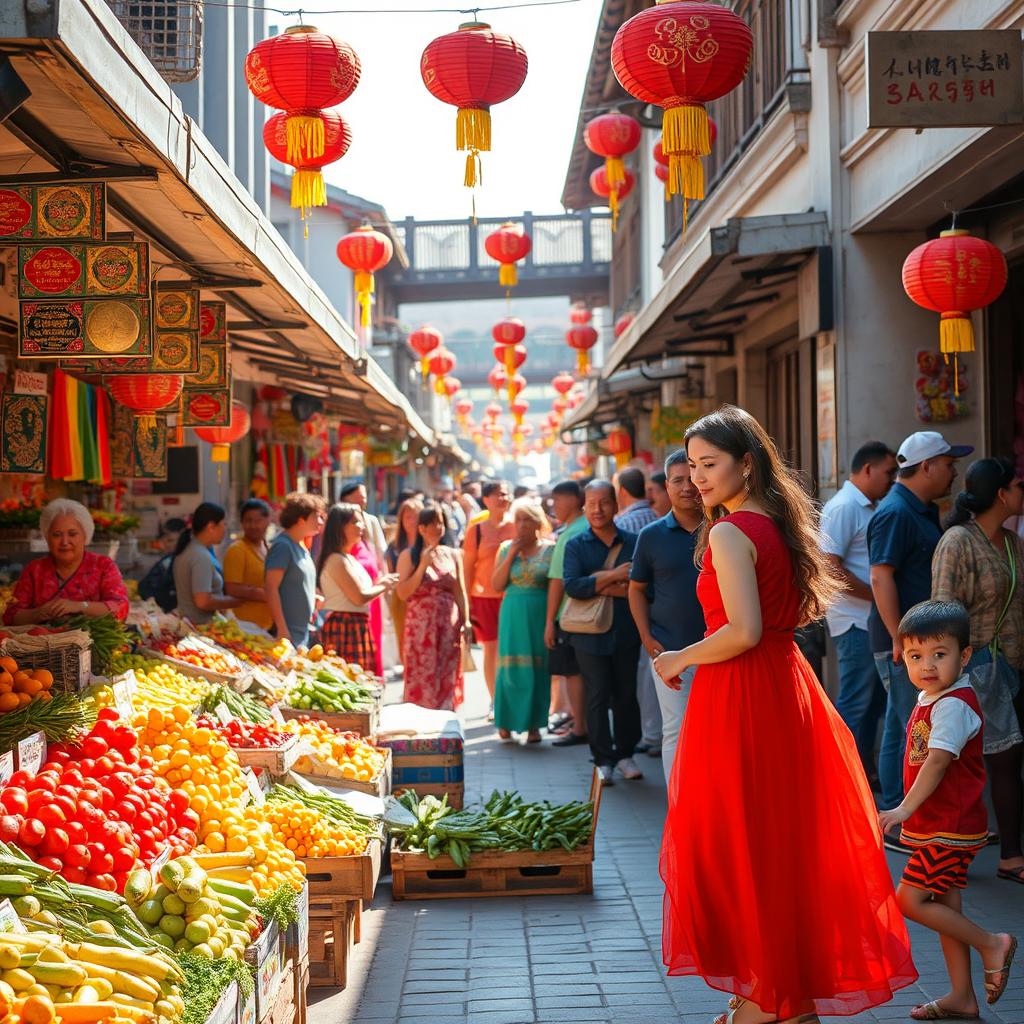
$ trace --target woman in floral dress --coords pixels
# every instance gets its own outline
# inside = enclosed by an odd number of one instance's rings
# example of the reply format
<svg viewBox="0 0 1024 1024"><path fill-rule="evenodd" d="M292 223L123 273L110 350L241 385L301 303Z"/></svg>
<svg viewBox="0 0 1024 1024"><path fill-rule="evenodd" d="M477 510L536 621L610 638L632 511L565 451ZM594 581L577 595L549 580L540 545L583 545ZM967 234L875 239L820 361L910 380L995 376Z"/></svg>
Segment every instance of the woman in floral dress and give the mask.
<svg viewBox="0 0 1024 1024"><path fill-rule="evenodd" d="M444 518L439 507L430 504L419 515L416 543L399 555L397 594L406 603L403 660L405 678L404 699L420 706L435 709L456 710L463 700L462 645L468 622L468 603L461 559L456 551L440 543L445 531Z"/></svg>

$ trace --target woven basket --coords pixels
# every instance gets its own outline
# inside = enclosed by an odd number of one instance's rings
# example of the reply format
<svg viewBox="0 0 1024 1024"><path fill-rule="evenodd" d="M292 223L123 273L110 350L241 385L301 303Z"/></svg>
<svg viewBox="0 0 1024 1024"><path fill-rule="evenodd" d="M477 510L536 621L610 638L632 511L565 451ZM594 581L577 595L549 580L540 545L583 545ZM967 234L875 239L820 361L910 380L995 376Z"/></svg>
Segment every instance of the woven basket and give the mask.
<svg viewBox="0 0 1024 1024"><path fill-rule="evenodd" d="M90 646L49 641L43 646L35 645L31 648L26 648L15 638L0 642L0 654L12 657L21 669L46 669L52 674L54 681L52 692L79 692L90 684L92 653Z"/></svg>

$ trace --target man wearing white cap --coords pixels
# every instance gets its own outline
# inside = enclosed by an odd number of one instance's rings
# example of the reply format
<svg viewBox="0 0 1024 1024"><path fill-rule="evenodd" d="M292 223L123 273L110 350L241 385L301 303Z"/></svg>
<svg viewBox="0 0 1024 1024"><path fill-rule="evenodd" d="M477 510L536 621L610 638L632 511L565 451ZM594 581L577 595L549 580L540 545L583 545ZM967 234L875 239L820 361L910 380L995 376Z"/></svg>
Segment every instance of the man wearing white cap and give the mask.
<svg viewBox="0 0 1024 1024"><path fill-rule="evenodd" d="M896 484L882 502L868 527L867 537L870 565L870 580L874 603L867 625L877 668L888 693L879 765L883 809L892 809L903 800L902 775L906 728L918 694L907 675L898 638L898 622L911 606L930 598L932 557L942 532L936 500L949 494L957 474L954 461L973 452L972 446L951 446L938 431L919 431L908 436L897 451L898 475ZM886 835L885 844L891 849L903 850L898 833Z"/></svg>

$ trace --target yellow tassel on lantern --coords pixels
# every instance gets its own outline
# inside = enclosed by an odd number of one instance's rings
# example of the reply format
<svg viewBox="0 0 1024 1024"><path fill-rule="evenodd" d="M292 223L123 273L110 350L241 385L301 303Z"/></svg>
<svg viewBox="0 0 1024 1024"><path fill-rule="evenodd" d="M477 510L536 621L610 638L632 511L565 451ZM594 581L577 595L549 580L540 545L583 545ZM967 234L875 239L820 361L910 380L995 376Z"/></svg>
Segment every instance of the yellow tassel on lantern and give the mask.
<svg viewBox="0 0 1024 1024"><path fill-rule="evenodd" d="M320 169L306 169L300 168L295 170L292 176L290 206L300 210L300 216L304 224L304 237L308 238L308 224L305 224L308 212L314 207L326 206L327 199L324 180Z"/></svg>
<svg viewBox="0 0 1024 1024"><path fill-rule="evenodd" d="M504 351L504 363L508 376L511 377L515 374L516 370L514 355L514 346L506 345Z"/></svg>
<svg viewBox="0 0 1024 1024"><path fill-rule="evenodd" d="M436 378L434 386L435 392L440 396L446 396L445 378L442 376Z"/></svg>
<svg viewBox="0 0 1024 1024"><path fill-rule="evenodd" d="M618 453L614 455L616 468L620 470L624 468L629 464L631 457L631 452L627 451L628 452Z"/></svg>
<svg viewBox="0 0 1024 1024"><path fill-rule="evenodd" d="M514 420L516 427L521 426L523 422L523 414L518 412L514 414Z"/></svg>
<svg viewBox="0 0 1024 1024"><path fill-rule="evenodd" d="M296 165L310 162L322 156L325 148L325 132L323 120L320 116L292 115L286 119L286 128L287 162Z"/></svg>
<svg viewBox="0 0 1024 1024"><path fill-rule="evenodd" d="M940 324L940 352L947 353L974 352L975 348L973 325L968 315L960 311L942 312Z"/></svg>
<svg viewBox="0 0 1024 1024"><path fill-rule="evenodd" d="M624 184L626 180L625 168L623 160L618 157L607 157L605 164L606 179L609 187L616 191L618 186Z"/></svg>
<svg viewBox="0 0 1024 1024"><path fill-rule="evenodd" d="M355 274L354 280L357 302L361 309L361 325L369 328L371 321L370 317L371 297L374 293L374 278L372 273L360 271Z"/></svg>
<svg viewBox="0 0 1024 1024"><path fill-rule="evenodd" d="M456 132L456 146L459 151L467 151L467 156L464 183L467 187L473 187L482 182L482 167L479 156L479 152L489 152L491 148L491 117L488 109L472 108L461 108L457 111Z"/></svg>
<svg viewBox="0 0 1024 1024"><path fill-rule="evenodd" d="M516 263L501 263L499 271L499 283L502 287L511 288L516 286L518 281Z"/></svg>
<svg viewBox="0 0 1024 1024"><path fill-rule="evenodd" d="M612 228L613 232L617 231L617 224L619 213L619 196L617 187L612 187L609 194L609 208L612 214Z"/></svg>
<svg viewBox="0 0 1024 1024"><path fill-rule="evenodd" d="M211 462L225 463L230 461L230 444L213 444L211 450Z"/></svg>
<svg viewBox="0 0 1024 1024"><path fill-rule="evenodd" d="M668 177L666 183L666 198L679 194L684 198L683 229L685 233L688 220L688 200L702 200L705 195L704 169L701 158L711 153L710 121L703 105L688 105L668 108L664 111L662 147L669 160Z"/></svg>
<svg viewBox="0 0 1024 1024"><path fill-rule="evenodd" d="M420 367L423 380L426 381L429 374L429 365L427 357L423 357L420 361Z"/></svg>
<svg viewBox="0 0 1024 1024"><path fill-rule="evenodd" d="M587 350L579 349L577 352L577 370L580 375L586 375L589 371L589 355Z"/></svg>

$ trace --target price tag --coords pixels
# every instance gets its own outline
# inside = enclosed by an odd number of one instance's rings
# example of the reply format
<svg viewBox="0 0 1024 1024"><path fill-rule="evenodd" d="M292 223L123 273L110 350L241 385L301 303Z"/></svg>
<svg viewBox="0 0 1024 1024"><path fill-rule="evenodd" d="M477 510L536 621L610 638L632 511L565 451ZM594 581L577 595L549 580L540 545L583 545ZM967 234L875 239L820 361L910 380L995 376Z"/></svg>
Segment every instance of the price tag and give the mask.
<svg viewBox="0 0 1024 1024"><path fill-rule="evenodd" d="M8 751L0 755L0 786L4 786L13 774L15 769L14 760L14 752Z"/></svg>
<svg viewBox="0 0 1024 1024"><path fill-rule="evenodd" d="M272 718L275 722L282 723L286 721L280 709L276 704L270 708L270 713Z"/></svg>
<svg viewBox="0 0 1024 1024"><path fill-rule="evenodd" d="M15 932L22 932L25 930L10 900L5 898L0 903L0 932L4 933Z"/></svg>
<svg viewBox="0 0 1024 1024"><path fill-rule="evenodd" d="M163 850L152 863L151 870L154 880L159 880L159 873L161 868L169 861L171 852L170 846L166 846Z"/></svg>
<svg viewBox="0 0 1024 1024"><path fill-rule="evenodd" d="M252 802L258 805L265 803L265 794L259 778L255 774L250 767L246 767L243 771L244 777Z"/></svg>
<svg viewBox="0 0 1024 1024"><path fill-rule="evenodd" d="M285 693L287 694L297 683L297 676L295 670L291 669L285 677L282 685Z"/></svg>
<svg viewBox="0 0 1024 1024"><path fill-rule="evenodd" d="M126 721L130 721L134 714L134 708L132 698L132 689L127 680L121 680L113 685L112 689L114 698L115 707L120 718Z"/></svg>
<svg viewBox="0 0 1024 1024"><path fill-rule="evenodd" d="M38 772L45 759L47 745L45 735L41 730L18 742L17 747L17 767L21 770L33 773Z"/></svg>
<svg viewBox="0 0 1024 1024"><path fill-rule="evenodd" d="M215 714L220 722L225 725L226 725L233 720L234 716L223 702L219 702L214 709Z"/></svg>

